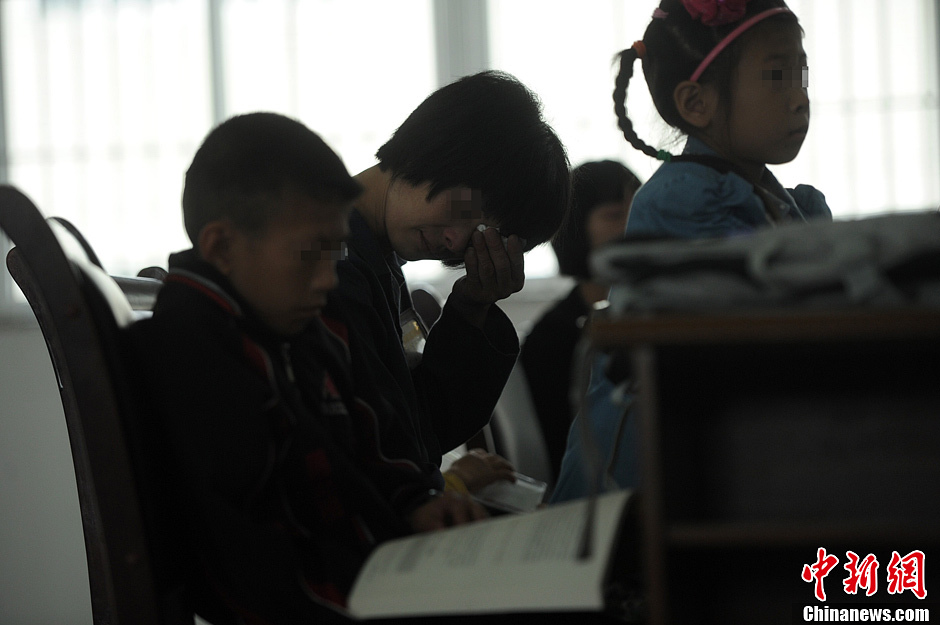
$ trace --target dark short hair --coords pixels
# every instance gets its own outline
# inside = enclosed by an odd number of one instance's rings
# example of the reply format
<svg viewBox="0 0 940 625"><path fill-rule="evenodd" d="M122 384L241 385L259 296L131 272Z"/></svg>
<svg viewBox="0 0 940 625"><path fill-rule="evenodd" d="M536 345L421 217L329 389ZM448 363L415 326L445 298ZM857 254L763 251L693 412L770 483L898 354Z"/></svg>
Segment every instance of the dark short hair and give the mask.
<svg viewBox="0 0 940 625"><path fill-rule="evenodd" d="M562 226L552 240L552 246L558 260L560 273L581 279L590 279L588 260L590 249L586 224L592 211L600 205L611 202L621 202L634 194L640 186L640 181L633 172L620 162L611 160L585 162L571 172L572 188L570 209Z"/></svg>
<svg viewBox="0 0 940 625"><path fill-rule="evenodd" d="M191 241L196 244L202 228L208 223L221 219L228 219L245 232L261 233L273 215L271 199L288 188L318 199L349 201L359 196L362 187L349 174L341 160L321 138L299 121L274 113L261 112L232 117L212 130L197 151L186 175L182 201L185 229Z"/></svg>
<svg viewBox="0 0 940 625"><path fill-rule="evenodd" d="M414 110L376 154L381 169L413 185L431 183L429 199L441 191L460 186L481 190L483 215L498 222L503 235L516 234L526 240L526 251L551 238L560 225L566 211L570 193L568 163L565 148L549 124L544 120L540 101L528 88L512 76L500 72L488 71L462 78L432 93Z"/></svg>

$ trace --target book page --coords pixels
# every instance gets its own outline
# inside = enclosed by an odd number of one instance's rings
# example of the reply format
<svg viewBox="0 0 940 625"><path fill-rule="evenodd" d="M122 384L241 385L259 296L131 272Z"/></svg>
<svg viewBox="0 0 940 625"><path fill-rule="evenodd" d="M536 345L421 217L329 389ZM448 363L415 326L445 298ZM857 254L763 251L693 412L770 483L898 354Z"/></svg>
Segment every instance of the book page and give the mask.
<svg viewBox="0 0 940 625"><path fill-rule="evenodd" d="M515 473L516 482L510 482L506 480L499 480L486 486L471 496L484 505L508 512L518 513L535 511L542 502L547 487L546 483L532 478L519 473Z"/></svg>
<svg viewBox="0 0 940 625"><path fill-rule="evenodd" d="M349 608L357 618L502 611L602 610L605 575L630 491L621 491L598 497L592 551L587 559L578 557L587 511L587 500L580 500L548 507L528 514L504 516L445 530L417 535L385 543L374 552L361 571L350 595Z"/></svg>

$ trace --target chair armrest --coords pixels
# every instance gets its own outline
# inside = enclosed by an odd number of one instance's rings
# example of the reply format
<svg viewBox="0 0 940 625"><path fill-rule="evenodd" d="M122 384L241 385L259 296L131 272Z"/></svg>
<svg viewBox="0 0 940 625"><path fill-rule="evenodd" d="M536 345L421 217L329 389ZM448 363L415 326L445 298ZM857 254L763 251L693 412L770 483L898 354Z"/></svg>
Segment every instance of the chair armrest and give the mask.
<svg viewBox="0 0 940 625"><path fill-rule="evenodd" d="M138 277L131 277L111 276L124 293L130 303L133 310L138 311L148 311L152 310L158 292L163 285L162 281L154 278Z"/></svg>

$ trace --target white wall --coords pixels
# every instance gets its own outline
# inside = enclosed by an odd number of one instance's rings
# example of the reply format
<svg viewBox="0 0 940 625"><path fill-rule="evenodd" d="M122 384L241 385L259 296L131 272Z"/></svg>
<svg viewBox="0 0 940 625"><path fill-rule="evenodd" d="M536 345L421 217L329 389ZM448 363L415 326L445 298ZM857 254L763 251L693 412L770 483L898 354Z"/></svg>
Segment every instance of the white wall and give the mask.
<svg viewBox="0 0 940 625"><path fill-rule="evenodd" d="M0 325L0 622L4 625L90 625L92 621L80 512L67 432L54 374L40 331L33 321L12 326Z"/></svg>

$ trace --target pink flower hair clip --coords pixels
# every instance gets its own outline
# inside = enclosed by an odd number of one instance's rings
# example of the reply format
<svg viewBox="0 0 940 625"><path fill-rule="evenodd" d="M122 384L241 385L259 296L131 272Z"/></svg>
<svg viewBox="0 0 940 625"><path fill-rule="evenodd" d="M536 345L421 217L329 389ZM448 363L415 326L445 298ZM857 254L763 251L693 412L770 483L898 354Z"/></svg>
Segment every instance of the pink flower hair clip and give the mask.
<svg viewBox="0 0 940 625"><path fill-rule="evenodd" d="M693 19L701 21L704 26L721 26L738 21L744 17L748 0L682 0L682 4Z"/></svg>

